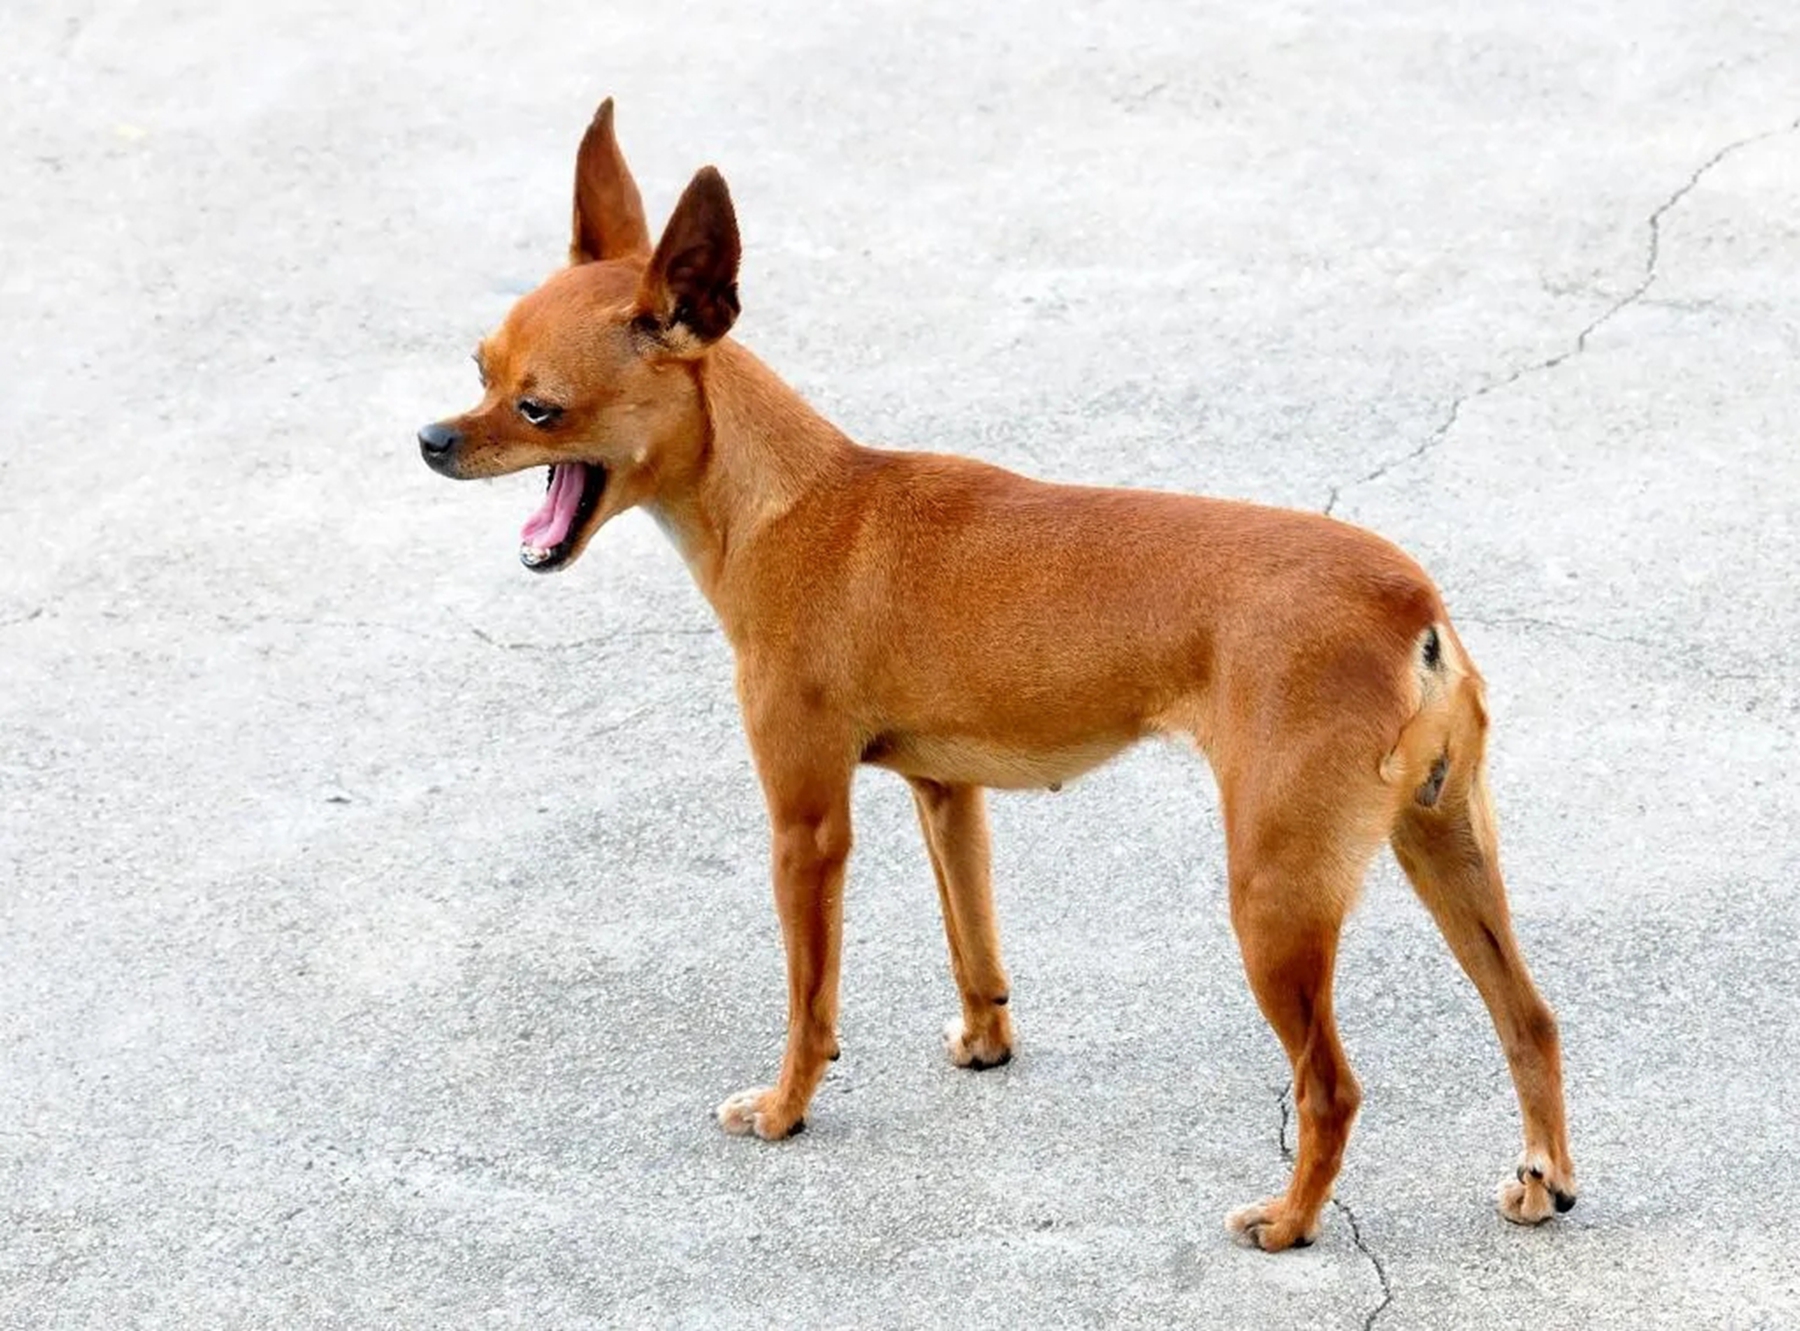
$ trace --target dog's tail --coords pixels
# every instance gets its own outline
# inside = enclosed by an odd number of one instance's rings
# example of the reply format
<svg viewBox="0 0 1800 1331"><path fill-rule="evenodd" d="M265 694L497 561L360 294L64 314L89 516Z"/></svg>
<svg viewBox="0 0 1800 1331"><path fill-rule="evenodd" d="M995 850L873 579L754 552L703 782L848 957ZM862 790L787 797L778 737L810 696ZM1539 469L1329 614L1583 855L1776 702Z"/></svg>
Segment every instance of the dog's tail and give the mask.
<svg viewBox="0 0 1800 1331"><path fill-rule="evenodd" d="M1487 715L1484 684L1451 625L1445 620L1428 625L1416 638L1409 666L1418 691L1418 705L1380 765L1382 780L1409 794L1410 802L1429 810L1447 800L1470 809L1478 840L1492 843L1492 825L1483 778Z"/></svg>

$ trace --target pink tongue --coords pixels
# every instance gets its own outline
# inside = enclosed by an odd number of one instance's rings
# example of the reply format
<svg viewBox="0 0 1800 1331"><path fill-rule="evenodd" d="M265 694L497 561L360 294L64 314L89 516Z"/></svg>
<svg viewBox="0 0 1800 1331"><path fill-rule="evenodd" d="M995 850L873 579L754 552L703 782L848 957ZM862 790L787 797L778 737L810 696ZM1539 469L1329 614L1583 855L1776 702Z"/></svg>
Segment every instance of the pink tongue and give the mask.
<svg viewBox="0 0 1800 1331"><path fill-rule="evenodd" d="M538 549L551 549L561 544L567 537L579 506L584 486L583 467L579 464L560 464L553 467L551 481L543 504L526 522L520 534L523 543Z"/></svg>

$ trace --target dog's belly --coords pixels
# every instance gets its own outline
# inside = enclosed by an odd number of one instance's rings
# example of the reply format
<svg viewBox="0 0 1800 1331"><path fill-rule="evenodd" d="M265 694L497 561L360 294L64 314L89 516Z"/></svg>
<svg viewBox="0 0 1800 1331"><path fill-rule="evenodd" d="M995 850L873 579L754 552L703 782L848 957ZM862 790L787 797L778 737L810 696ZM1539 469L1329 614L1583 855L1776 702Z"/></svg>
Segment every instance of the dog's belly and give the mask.
<svg viewBox="0 0 1800 1331"><path fill-rule="evenodd" d="M951 784L975 785L999 789L1027 789L1052 787L1073 779L1113 758L1136 740L1136 736L1108 736L1042 748L1026 747L984 738L899 733L877 737L865 750L862 761L908 775Z"/></svg>

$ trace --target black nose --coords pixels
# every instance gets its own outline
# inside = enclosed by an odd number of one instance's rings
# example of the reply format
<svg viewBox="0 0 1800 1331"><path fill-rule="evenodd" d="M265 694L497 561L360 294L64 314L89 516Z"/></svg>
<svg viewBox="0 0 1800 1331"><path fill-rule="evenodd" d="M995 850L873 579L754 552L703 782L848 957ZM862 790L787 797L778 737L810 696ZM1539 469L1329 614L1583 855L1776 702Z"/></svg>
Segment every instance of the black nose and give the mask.
<svg viewBox="0 0 1800 1331"><path fill-rule="evenodd" d="M417 433L422 454L428 458L440 458L455 448L462 440L462 434L445 423L437 422L425 426Z"/></svg>

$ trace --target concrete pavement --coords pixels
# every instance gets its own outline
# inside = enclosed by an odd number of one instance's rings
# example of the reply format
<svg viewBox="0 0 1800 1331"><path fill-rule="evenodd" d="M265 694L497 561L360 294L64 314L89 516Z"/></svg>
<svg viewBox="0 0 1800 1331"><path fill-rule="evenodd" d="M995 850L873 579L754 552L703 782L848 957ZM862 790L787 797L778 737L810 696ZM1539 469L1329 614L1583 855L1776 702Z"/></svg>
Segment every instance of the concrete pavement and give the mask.
<svg viewBox="0 0 1800 1331"><path fill-rule="evenodd" d="M1800 14L1787 4L1133 6L475 6L310 0L269 7L51 4L9 16L0 61L5 190L0 201L0 1117L0 1324L22 1327L1191 1325L1225 1327L1776 1327L1800 1324L1793 1050L1800 1038L1800 796L1790 767L1800 716L1800 475L1794 428L1800 321ZM1282 1184L1283 1062L1244 987L1226 917L1218 815L1203 764L1151 747L1059 794L996 799L997 885L1022 1047L1007 1071L972 1077L945 1064L936 1032L954 1005L927 866L902 786L875 772L858 785L840 1061L803 1137L774 1149L722 1137L711 1106L774 1069L784 1000L760 802L735 717L728 652L676 555L641 516L616 522L566 576L532 579L512 556L534 482L449 486L417 463L412 430L474 398L471 345L563 252L574 143L604 93L655 218L704 161L731 180L746 241L741 336L852 434L870 442L961 451L1047 476L1209 491L1332 511L1398 539L1437 575L1492 689L1494 775L1517 929L1563 1024L1581 1205L1541 1231L1506 1227L1490 1195L1518 1149L1514 1099L1486 1015L1390 862L1373 874L1340 962L1340 1021L1367 1100L1320 1244L1273 1258L1232 1247L1220 1217Z"/></svg>

